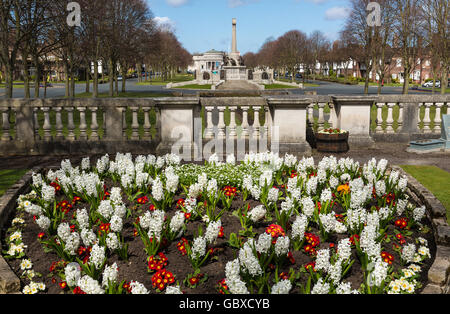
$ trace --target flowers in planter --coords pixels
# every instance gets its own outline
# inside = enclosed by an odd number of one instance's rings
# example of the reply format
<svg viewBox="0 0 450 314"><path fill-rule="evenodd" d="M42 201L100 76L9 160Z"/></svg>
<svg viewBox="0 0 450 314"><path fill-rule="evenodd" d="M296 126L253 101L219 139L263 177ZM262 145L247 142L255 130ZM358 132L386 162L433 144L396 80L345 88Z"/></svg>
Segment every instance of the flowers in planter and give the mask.
<svg viewBox="0 0 450 314"><path fill-rule="evenodd" d="M327 128L329 129L324 129L319 131L318 133L323 134L341 134L348 133L348 131L337 128Z"/></svg>

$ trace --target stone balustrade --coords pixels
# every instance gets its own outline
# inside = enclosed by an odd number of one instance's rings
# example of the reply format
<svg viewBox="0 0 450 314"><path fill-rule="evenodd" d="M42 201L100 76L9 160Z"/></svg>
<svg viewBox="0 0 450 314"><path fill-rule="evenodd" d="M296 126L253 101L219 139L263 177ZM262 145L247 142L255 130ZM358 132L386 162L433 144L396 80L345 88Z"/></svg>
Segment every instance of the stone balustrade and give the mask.
<svg viewBox="0 0 450 314"><path fill-rule="evenodd" d="M307 138L319 130L331 127L344 129L350 132L350 147L373 145L378 141L401 142L407 143L412 140L441 137L441 115L447 113L450 100L449 95L405 95L357 96L277 95L228 97L218 94L205 96L140 99L8 99L0 99L0 155L63 154L102 154L128 151L137 154L174 152L174 147L183 151L186 156L197 156L200 160L203 155L199 154L205 146L210 145L212 140L232 140L235 151L244 148L244 152L269 150L302 154L307 154L312 151Z"/></svg>

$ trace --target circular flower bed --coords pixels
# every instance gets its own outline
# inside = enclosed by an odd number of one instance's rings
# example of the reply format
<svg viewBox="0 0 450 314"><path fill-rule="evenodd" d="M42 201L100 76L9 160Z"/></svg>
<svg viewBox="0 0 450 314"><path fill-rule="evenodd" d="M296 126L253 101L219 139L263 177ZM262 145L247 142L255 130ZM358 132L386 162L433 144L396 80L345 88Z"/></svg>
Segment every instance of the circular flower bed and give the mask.
<svg viewBox="0 0 450 314"><path fill-rule="evenodd" d="M430 224L423 207L413 203L406 193L407 180L396 172L388 169L386 160L371 160L363 166L351 159L324 158L316 165L313 158L298 159L290 154L282 158L270 153L246 155L244 162L237 164L231 155L224 164L214 155L204 165L182 164L177 155L133 157L129 154L117 154L112 161L107 154L93 163L87 157L75 168L69 160L62 161L60 169L34 174L31 193L19 196L16 216L7 232L3 254L22 281L24 293L122 294L171 293L202 294L287 293L338 294L361 293L417 293L426 282L427 272L432 263L435 246Z"/></svg>

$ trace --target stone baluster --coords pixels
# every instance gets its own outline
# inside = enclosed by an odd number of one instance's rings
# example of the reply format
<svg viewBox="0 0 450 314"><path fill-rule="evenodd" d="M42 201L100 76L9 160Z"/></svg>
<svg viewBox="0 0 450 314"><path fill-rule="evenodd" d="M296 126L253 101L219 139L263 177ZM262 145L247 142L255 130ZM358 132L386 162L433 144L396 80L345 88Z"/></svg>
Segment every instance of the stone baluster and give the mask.
<svg viewBox="0 0 450 314"><path fill-rule="evenodd" d="M213 138L214 136L213 123L212 116L214 107L210 106L205 106L206 119L205 138Z"/></svg>
<svg viewBox="0 0 450 314"><path fill-rule="evenodd" d="M404 115L404 103L399 103L399 108L398 125L398 131L401 132L402 132Z"/></svg>
<svg viewBox="0 0 450 314"><path fill-rule="evenodd" d="M313 103L309 105L308 105L307 109L308 125L312 128L314 128L314 110L315 104Z"/></svg>
<svg viewBox="0 0 450 314"><path fill-rule="evenodd" d="M1 140L4 141L10 141L11 139L10 131L9 112L9 108L5 107L3 107L2 109L1 107L2 117L2 135Z"/></svg>
<svg viewBox="0 0 450 314"><path fill-rule="evenodd" d="M147 140L151 140L151 125L149 117L149 113L151 109L150 107L143 107L144 115L144 123L143 128L144 126L144 139Z"/></svg>
<svg viewBox="0 0 450 314"><path fill-rule="evenodd" d="M324 109L326 104L324 103L318 103L318 114L319 112L318 119L318 131L323 130L324 128L325 121L324 116Z"/></svg>
<svg viewBox="0 0 450 314"><path fill-rule="evenodd" d="M62 108L63 107L56 107L54 108L56 115L55 113L56 117L56 140L64 140L63 129L63 125L61 116Z"/></svg>
<svg viewBox="0 0 450 314"><path fill-rule="evenodd" d="M242 122L241 126L242 130L241 137L244 138L248 138L249 134L249 130L248 115L249 106L243 106L241 107L242 111Z"/></svg>
<svg viewBox="0 0 450 314"><path fill-rule="evenodd" d="M82 140L87 140L87 132L86 113L86 107L77 107L77 109L80 113L80 123L79 128L80 134L79 139Z"/></svg>
<svg viewBox="0 0 450 314"><path fill-rule="evenodd" d="M38 114L39 108L37 107L33 107L33 115L34 133L34 137L36 140L40 139L39 134L40 124L39 126Z"/></svg>
<svg viewBox="0 0 450 314"><path fill-rule="evenodd" d="M260 127L259 112L261 108L261 106L255 106L253 107L254 111L254 115L253 132L253 138L255 139L259 139L260 137Z"/></svg>
<svg viewBox="0 0 450 314"><path fill-rule="evenodd" d="M224 138L226 137L225 128L226 127L224 119L224 112L226 108L225 106L218 106L219 113L218 130L218 137L220 138Z"/></svg>
<svg viewBox="0 0 450 314"><path fill-rule="evenodd" d="M390 134L395 133L393 126L394 121L393 116L393 108L395 105L395 103L389 103L387 104L388 108L388 113L386 123L387 124L386 129L386 133Z"/></svg>
<svg viewBox="0 0 450 314"><path fill-rule="evenodd" d="M436 103L436 115L434 121L434 127L433 132L436 133L441 133L441 125L442 121L441 116L441 110L444 105L444 103Z"/></svg>
<svg viewBox="0 0 450 314"><path fill-rule="evenodd" d="M139 107L134 106L130 108L132 111L132 122L131 126L132 130L131 140L139 140L139 128L138 117L138 113Z"/></svg>
<svg viewBox="0 0 450 314"><path fill-rule="evenodd" d="M76 139L75 136L75 127L73 115L74 107L73 107L69 106L71 107L66 107L65 110L67 111L68 115L68 122L67 126L68 130L68 134L67 138L69 141L73 141Z"/></svg>
<svg viewBox="0 0 450 314"><path fill-rule="evenodd" d="M385 104L383 103L376 103L377 110L376 127L375 132L378 133L383 133L383 125L382 110Z"/></svg>
<svg viewBox="0 0 450 314"><path fill-rule="evenodd" d="M42 107L42 111L44 112L44 125L43 123L44 139L46 141L51 141L52 137L51 132L51 126L49 113L50 109L49 107Z"/></svg>
<svg viewBox="0 0 450 314"><path fill-rule="evenodd" d="M430 114L430 109L433 104L431 103L426 103L424 104L425 108L425 113L423 121L423 133L431 133L432 131L430 127L431 123Z"/></svg>
<svg viewBox="0 0 450 314"><path fill-rule="evenodd" d="M265 108L264 106L265 116L265 122L263 127L264 129L264 133L266 138L269 138L270 136L269 132L270 114L270 108L266 106Z"/></svg>
<svg viewBox="0 0 450 314"><path fill-rule="evenodd" d="M92 141L99 140L99 138L98 131L99 127L97 119L97 115L98 107L90 107L91 115L91 133L90 140L94 140Z"/></svg>
<svg viewBox="0 0 450 314"><path fill-rule="evenodd" d="M236 127L236 113L237 107L235 106L231 106L229 107L230 113L230 119L229 132L229 136L233 138L234 138L237 136Z"/></svg>

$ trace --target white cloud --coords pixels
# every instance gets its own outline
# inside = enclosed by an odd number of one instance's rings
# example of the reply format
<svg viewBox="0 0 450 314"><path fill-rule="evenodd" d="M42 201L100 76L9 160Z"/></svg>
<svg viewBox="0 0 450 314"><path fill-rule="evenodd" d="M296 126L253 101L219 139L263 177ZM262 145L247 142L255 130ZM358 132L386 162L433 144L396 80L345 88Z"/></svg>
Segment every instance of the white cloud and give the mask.
<svg viewBox="0 0 450 314"><path fill-rule="evenodd" d="M350 13L350 9L346 7L332 7L325 12L325 16L327 20L335 20L344 19L348 17Z"/></svg>
<svg viewBox="0 0 450 314"><path fill-rule="evenodd" d="M233 8L245 5L256 2L260 1L258 0L228 0L228 6L231 8Z"/></svg>
<svg viewBox="0 0 450 314"><path fill-rule="evenodd" d="M176 23L168 17L156 17L152 20L154 20L157 26L158 27L160 28L172 30L176 28L175 27Z"/></svg>
<svg viewBox="0 0 450 314"><path fill-rule="evenodd" d="M189 1L187 0L166 0L167 4L174 7L178 7L183 5L187 3Z"/></svg>

